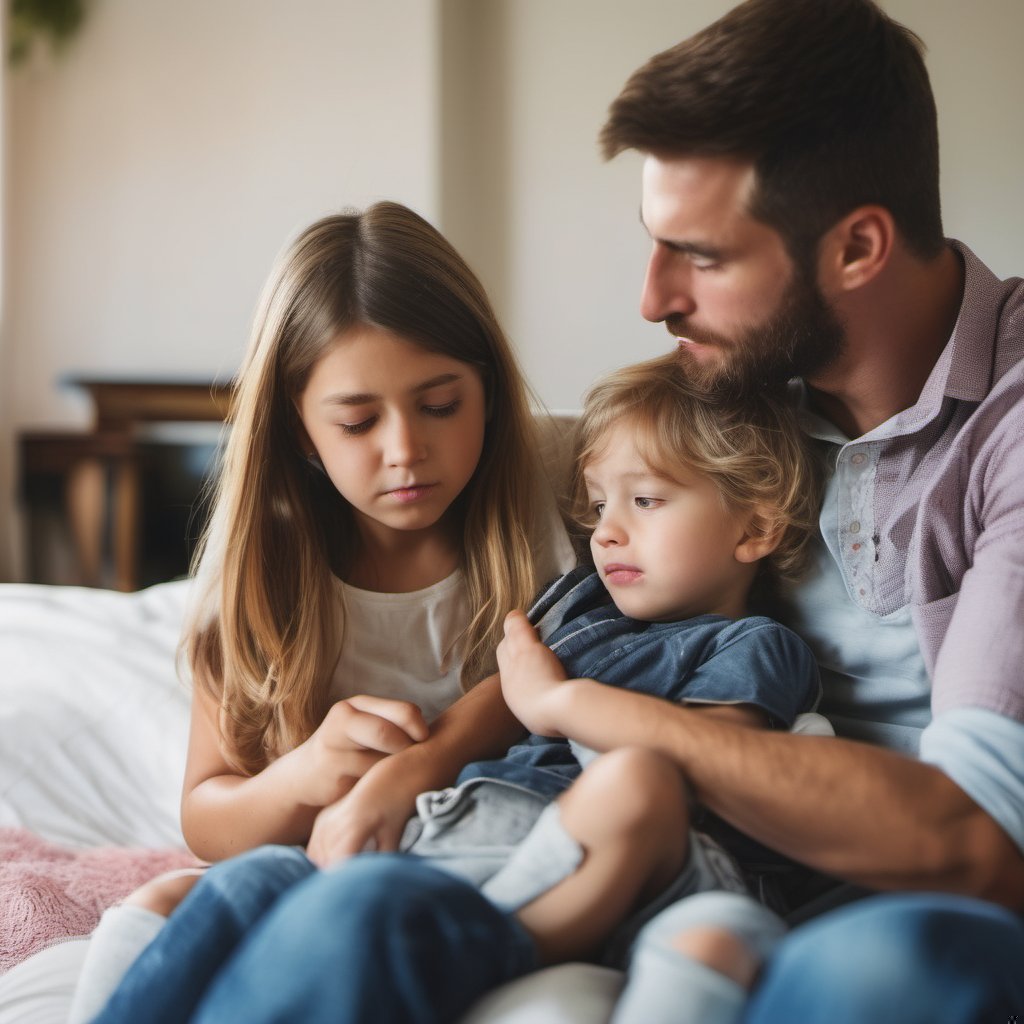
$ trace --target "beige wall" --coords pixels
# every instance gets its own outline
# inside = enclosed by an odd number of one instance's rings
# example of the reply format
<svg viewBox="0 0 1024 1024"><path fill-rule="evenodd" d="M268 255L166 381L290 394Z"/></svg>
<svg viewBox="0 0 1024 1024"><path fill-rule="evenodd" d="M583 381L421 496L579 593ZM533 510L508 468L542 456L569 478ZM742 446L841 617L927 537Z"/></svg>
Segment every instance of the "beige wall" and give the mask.
<svg viewBox="0 0 1024 1024"><path fill-rule="evenodd" d="M594 142L608 104L634 66L727 10L724 0L278 0L108 0L92 5L84 31L64 57L5 75L6 129L3 236L5 298L0 306L0 538L11 538L13 432L29 426L86 422L82 399L54 384L67 372L230 376L237 364L259 288L280 245L303 224L327 210L389 196L407 202L440 225L481 272L542 400L553 408L576 407L585 388L603 370L663 350L664 330L642 322L636 310L647 242L638 221L639 165L631 154L604 165ZM1024 5L1017 0L883 0L887 9L924 36L940 109L946 224L1004 276L1023 268L1024 209L1017 184L1024 161L1024 131L1019 114L1024 68L1012 47L1024 34ZM0 542L0 580L16 573L15 544Z"/></svg>

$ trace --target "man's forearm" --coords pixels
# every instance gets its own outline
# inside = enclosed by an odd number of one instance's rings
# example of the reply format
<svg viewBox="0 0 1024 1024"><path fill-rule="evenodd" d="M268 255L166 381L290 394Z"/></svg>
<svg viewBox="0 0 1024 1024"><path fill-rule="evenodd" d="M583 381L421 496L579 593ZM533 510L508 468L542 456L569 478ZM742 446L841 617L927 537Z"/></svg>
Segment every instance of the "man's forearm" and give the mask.
<svg viewBox="0 0 1024 1024"><path fill-rule="evenodd" d="M1008 836L968 796L936 768L880 748L844 740L744 728L662 700L584 680L566 682L557 703L559 724L567 735L600 751L629 744L658 750L679 764L700 802L754 838L816 869L874 889L934 889L980 895L1016 908L1024 908L1024 860Z"/></svg>

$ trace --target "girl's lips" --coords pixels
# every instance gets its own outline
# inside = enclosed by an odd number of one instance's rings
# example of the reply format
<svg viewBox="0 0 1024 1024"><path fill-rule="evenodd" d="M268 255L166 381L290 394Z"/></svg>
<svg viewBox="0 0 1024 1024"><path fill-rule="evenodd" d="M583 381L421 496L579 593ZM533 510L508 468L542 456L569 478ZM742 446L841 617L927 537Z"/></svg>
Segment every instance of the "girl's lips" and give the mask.
<svg viewBox="0 0 1024 1024"><path fill-rule="evenodd" d="M403 504L416 502L426 497L435 488L436 484L418 484L413 486L393 489L387 492L388 496Z"/></svg>

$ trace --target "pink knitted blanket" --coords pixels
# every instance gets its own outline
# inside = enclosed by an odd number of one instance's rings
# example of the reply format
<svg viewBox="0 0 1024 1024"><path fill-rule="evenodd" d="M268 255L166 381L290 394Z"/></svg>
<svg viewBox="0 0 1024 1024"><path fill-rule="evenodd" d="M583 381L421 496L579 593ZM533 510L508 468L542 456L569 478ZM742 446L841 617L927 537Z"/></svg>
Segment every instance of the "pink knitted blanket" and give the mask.
<svg viewBox="0 0 1024 1024"><path fill-rule="evenodd" d="M161 872L201 863L183 849L103 848L75 849L55 845L22 828L0 828L0 974L34 953L60 939L87 935L94 929L103 910Z"/></svg>

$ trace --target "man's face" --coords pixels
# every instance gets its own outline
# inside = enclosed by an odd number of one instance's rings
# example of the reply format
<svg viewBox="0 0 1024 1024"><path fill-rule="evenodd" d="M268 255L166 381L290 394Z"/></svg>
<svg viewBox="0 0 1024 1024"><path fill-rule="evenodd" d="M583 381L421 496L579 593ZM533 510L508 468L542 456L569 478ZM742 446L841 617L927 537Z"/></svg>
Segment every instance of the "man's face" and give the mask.
<svg viewBox="0 0 1024 1024"><path fill-rule="evenodd" d="M705 385L745 391L780 385L793 376L812 377L833 363L843 349L843 326L819 291L812 268L796 267L778 232L746 212L754 182L754 170L749 164L723 158L688 157L670 158L647 157L644 167L641 217L653 241L640 307L645 319L664 323L679 345L680 357Z"/></svg>

